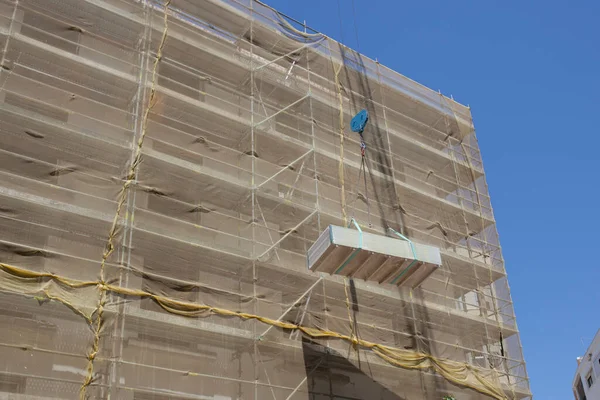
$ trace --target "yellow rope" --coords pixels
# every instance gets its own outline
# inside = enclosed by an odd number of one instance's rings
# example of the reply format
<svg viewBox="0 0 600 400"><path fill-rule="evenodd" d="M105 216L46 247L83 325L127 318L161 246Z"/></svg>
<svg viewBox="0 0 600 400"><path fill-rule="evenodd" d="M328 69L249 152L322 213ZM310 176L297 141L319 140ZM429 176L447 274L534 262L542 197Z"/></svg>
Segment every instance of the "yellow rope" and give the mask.
<svg viewBox="0 0 600 400"><path fill-rule="evenodd" d="M102 326L102 319L107 296L105 276L105 265L107 260L114 251L114 245L113 241L117 233L120 214L127 197L127 190L135 179L136 173L142 157L142 147L146 134L149 115L156 102L156 89L158 64L161 61L163 48L165 44L168 33L168 9L172 0L167 0L164 6L164 28L153 66L151 81L151 88L148 103L143 116L141 133L135 150L135 154L128 173L118 196L116 211L109 233L106 248L103 254L100 269L100 282L98 282L100 293L96 314L94 333L94 337L91 351L88 355L88 362L86 370L86 376L80 390L80 400L85 400L87 387L92 383L94 370L94 361L99 350L100 334Z"/></svg>
<svg viewBox="0 0 600 400"><path fill-rule="evenodd" d="M51 280L62 286L75 289L80 289L96 285L101 288L103 292L112 292L116 294L151 299L166 311L170 313L190 318L194 318L212 315L241 318L247 320L256 320L268 325L288 330L299 331L312 338L332 338L345 341L356 347L360 347L370 350L383 360L392 365L406 369L419 370L432 370L451 382L477 391L499 400L506 400L504 393L499 385L484 376L484 371L468 364L446 359L437 358L429 354L387 346L361 339L354 334L346 335L330 330L314 328L277 320L253 314L235 311L203 304L172 299L168 297L151 293L147 291L127 288L111 284L105 285L98 281L81 281L59 277L55 274L41 273L30 271L14 266L6 264L0 264L0 269L21 281L30 281L37 284L42 280ZM76 307L70 300L54 296L52 299L68 305L81 315L85 316L84 312ZM93 352L90 356L97 356L97 344L94 340ZM477 383L468 380L471 376ZM15 290L11 291L21 293Z"/></svg>
<svg viewBox="0 0 600 400"><path fill-rule="evenodd" d="M354 342L355 338L357 338L357 337L355 333L354 325L351 312L351 303L350 298L348 292L348 283L347 285L348 280L344 278L344 290L346 299L346 303L348 315L352 342ZM356 350L356 346L352 346L355 348Z"/></svg>

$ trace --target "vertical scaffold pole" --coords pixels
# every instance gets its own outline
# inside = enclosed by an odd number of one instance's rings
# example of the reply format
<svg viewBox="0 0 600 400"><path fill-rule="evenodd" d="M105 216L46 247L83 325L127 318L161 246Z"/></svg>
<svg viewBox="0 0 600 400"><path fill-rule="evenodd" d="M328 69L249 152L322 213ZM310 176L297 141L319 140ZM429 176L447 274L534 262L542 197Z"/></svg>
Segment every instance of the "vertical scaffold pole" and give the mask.
<svg viewBox="0 0 600 400"><path fill-rule="evenodd" d="M250 187L251 193L251 224L252 247L253 301L254 304L253 309L254 314L258 315L258 309L256 287L257 278L256 263L256 240L255 223L256 219L255 214L256 191L255 170L256 157L254 125L255 125L254 118L255 86L254 75L254 0L250 0L250 5L250 96L250 114L251 164L251 183ZM258 370L259 357L258 350L258 341L254 340L254 400L258 400L258 381L259 377ZM257 337L257 325L254 321L253 330L254 337Z"/></svg>
<svg viewBox="0 0 600 400"><path fill-rule="evenodd" d="M312 150L315 187L315 197L316 195L315 205L317 212L317 232L321 232L320 210L319 203L319 184L317 168L316 143L315 125L313 111L313 107L311 83L311 73L309 59L309 48L306 48L306 58L308 90L307 95L309 104L310 120L312 144ZM304 21L304 30L306 34L307 28L306 21Z"/></svg>
<svg viewBox="0 0 600 400"><path fill-rule="evenodd" d="M7 75L4 78L6 81L16 66L13 66L11 69L6 63L6 56L8 52L9 44L13 33L15 22L17 17L17 13L19 4L19 0L15 0L14 7L8 29L6 41L4 45L0 59L0 90L4 84L4 81L1 79L3 75Z"/></svg>

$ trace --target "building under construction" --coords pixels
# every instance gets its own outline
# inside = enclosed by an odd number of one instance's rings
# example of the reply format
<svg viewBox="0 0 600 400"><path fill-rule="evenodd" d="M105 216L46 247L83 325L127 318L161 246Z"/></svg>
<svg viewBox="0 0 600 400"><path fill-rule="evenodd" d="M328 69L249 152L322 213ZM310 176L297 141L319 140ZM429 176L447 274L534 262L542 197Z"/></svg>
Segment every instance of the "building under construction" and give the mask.
<svg viewBox="0 0 600 400"><path fill-rule="evenodd" d="M257 400L324 399L525 399L531 396L497 232L469 108L424 87L281 14L257 0L0 0L0 332L0 399L253 399ZM358 133L351 122L356 114L364 116Z"/></svg>

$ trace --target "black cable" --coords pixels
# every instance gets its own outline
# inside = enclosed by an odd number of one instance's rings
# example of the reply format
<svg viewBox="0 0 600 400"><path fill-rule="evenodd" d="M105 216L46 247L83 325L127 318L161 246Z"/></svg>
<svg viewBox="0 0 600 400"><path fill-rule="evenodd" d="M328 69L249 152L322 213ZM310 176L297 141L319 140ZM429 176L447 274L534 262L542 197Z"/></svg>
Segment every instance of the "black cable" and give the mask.
<svg viewBox="0 0 600 400"><path fill-rule="evenodd" d="M354 29L356 38L357 46L358 53L360 53L360 47L358 31L357 26L356 13L355 4L355 0L352 0L352 9L353 13Z"/></svg>
<svg viewBox="0 0 600 400"><path fill-rule="evenodd" d="M337 0L338 10L338 14L340 25L340 42L343 43L344 43L343 27L342 20L341 7L340 0Z"/></svg>

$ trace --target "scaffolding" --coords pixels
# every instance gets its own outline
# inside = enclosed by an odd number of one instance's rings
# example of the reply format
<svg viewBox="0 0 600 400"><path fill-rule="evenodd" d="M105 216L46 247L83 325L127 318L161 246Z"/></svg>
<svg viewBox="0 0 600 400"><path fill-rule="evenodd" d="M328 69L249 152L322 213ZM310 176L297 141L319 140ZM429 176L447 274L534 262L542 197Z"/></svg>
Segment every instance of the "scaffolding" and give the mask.
<svg viewBox="0 0 600 400"><path fill-rule="evenodd" d="M0 0L0 216L3 228L0 234L0 397L42 399L90 398L139 400L178 399L440 399L447 394L459 399L525 399L531 396L501 250L469 108L424 87L255 0ZM365 232L386 235L391 228L415 242L440 248L442 265L416 289L308 271L307 251L328 225L347 226L352 217ZM358 178L361 164L360 137L349 130L350 119L363 108L370 117L365 137L368 166L364 182Z"/></svg>

